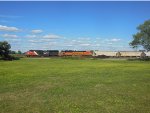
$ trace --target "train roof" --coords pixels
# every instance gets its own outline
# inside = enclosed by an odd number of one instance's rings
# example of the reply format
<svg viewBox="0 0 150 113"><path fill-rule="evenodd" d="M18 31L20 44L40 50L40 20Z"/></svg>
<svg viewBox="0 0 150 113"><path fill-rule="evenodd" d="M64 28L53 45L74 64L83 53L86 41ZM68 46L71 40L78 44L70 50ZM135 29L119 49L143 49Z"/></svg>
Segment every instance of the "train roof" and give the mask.
<svg viewBox="0 0 150 113"><path fill-rule="evenodd" d="M59 52L59 50L28 50L31 51L42 51L45 52L43 51L55 52Z"/></svg>
<svg viewBox="0 0 150 113"><path fill-rule="evenodd" d="M85 52L87 51L82 51L70 50L62 50L62 52Z"/></svg>

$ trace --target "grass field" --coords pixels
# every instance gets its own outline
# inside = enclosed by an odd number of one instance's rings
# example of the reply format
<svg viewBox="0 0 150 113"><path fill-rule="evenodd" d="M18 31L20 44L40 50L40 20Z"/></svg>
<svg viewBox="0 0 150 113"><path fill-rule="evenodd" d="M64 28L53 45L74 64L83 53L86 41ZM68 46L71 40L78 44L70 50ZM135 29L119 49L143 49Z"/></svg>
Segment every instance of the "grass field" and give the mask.
<svg viewBox="0 0 150 113"><path fill-rule="evenodd" d="M0 61L0 113L150 113L150 62L136 61L114 60L94 60L90 59L82 60L58 59L52 58L54 59L23 59L16 61Z"/></svg>

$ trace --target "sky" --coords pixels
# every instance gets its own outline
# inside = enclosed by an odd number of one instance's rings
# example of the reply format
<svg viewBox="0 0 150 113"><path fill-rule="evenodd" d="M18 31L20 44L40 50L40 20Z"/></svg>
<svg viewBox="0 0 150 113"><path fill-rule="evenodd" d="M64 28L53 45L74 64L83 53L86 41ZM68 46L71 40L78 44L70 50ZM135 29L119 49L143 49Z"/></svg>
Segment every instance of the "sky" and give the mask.
<svg viewBox="0 0 150 113"><path fill-rule="evenodd" d="M134 2L128 1L124 2L120 1L121 2L104 1L106 2L98 1L93 2L91 1L73 1L67 1L65 2L61 1L37 2L29 1L31 2L24 1L8 2L0 1L0 41L8 41L11 45L11 49L17 51L17 50L26 51L33 49L48 50L90 50L113 51L135 51L129 46L129 42L131 42L133 34L137 33L137 26L141 24L145 21L150 19L150 2Z"/></svg>

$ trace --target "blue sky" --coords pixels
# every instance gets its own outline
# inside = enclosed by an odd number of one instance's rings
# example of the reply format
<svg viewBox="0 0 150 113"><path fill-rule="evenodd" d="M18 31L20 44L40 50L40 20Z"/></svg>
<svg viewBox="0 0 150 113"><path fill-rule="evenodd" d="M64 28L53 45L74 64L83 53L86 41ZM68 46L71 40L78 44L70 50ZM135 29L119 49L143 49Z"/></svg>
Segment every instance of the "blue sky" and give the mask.
<svg viewBox="0 0 150 113"><path fill-rule="evenodd" d="M0 1L0 41L7 40L12 46L12 50L17 50L26 51L32 49L56 49L63 50L67 49L84 50L101 50L114 51L129 50L133 50L129 45L129 43L132 39L132 35L137 32L136 27L141 24L146 20L150 19L150 2L130 2L132 1L124 2L104 2L100 1L94 2L76 2L51 2L53 1L45 2L4 2Z"/></svg>

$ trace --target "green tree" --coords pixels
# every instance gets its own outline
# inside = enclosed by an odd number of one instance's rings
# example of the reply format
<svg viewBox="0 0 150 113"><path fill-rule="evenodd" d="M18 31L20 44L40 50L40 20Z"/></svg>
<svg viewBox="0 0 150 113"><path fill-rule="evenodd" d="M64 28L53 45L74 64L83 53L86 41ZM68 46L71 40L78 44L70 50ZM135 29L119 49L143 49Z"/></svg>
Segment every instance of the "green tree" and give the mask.
<svg viewBox="0 0 150 113"><path fill-rule="evenodd" d="M142 24L137 27L138 32L137 33L133 35L133 40L134 41L130 42L130 46L132 46L134 48L139 48L137 47L142 46L145 50L150 51L150 20L145 21L143 24Z"/></svg>
<svg viewBox="0 0 150 113"><path fill-rule="evenodd" d="M4 42L0 42L0 57L4 60L19 60L20 58L19 57L15 57L10 55L11 53L11 49L10 51L11 45L6 41L2 41Z"/></svg>
<svg viewBox="0 0 150 113"><path fill-rule="evenodd" d="M23 53L19 50L18 49L18 54L22 54Z"/></svg>
<svg viewBox="0 0 150 113"><path fill-rule="evenodd" d="M10 51L10 54L16 54L16 51Z"/></svg>
<svg viewBox="0 0 150 113"><path fill-rule="evenodd" d="M3 58L7 58L5 59L10 58L10 54L9 56L11 46L10 45L8 42L4 41L2 42L0 42L0 56Z"/></svg>

